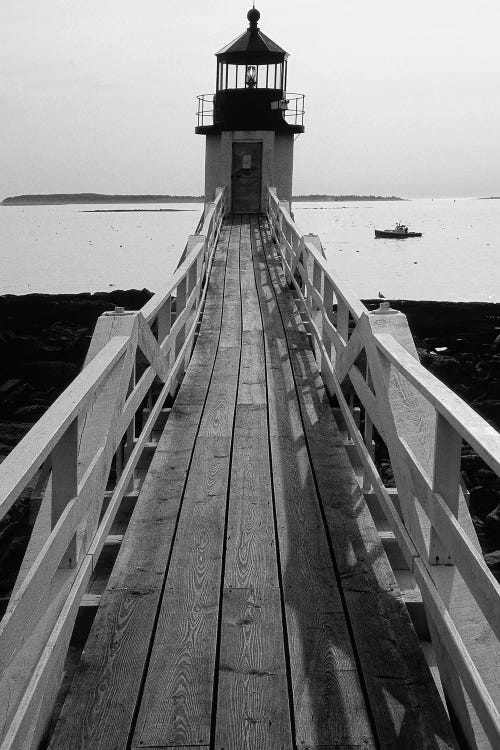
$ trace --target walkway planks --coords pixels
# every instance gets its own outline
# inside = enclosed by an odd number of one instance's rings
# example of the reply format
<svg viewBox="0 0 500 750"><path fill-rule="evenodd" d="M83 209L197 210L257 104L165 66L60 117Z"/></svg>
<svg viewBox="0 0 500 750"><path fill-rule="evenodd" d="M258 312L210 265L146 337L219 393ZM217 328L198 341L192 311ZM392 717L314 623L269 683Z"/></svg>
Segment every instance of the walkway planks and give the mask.
<svg viewBox="0 0 500 750"><path fill-rule="evenodd" d="M264 219L236 217L225 224L216 253L199 338L146 479L93 627L50 743L51 749L82 748L212 748L218 750L260 749L445 748L454 746L451 732L363 498L356 485L289 289L285 286Z"/></svg>

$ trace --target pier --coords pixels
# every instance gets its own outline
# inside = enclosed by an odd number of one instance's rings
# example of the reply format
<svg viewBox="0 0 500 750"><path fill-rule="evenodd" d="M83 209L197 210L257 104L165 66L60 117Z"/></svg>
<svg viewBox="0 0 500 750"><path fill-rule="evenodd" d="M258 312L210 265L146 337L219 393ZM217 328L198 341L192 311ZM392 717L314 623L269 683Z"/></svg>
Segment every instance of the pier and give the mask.
<svg viewBox="0 0 500 750"><path fill-rule="evenodd" d="M207 138L205 207L196 232L189 237L174 274L165 279L158 268L158 290L140 311L118 308L99 317L82 371L0 465L0 520L28 496L34 521L32 533L7 610L0 622L0 750L134 749L268 750L496 750L500 745L500 585L485 564L469 511L460 467L463 442L500 477L500 434L421 365L406 317L385 302L370 312L329 264L318 236L303 233L294 220L291 204L293 141L304 130L302 101L286 96L287 53L258 30L259 12L252 8L247 32L217 54L217 94L201 97L197 132ZM378 451L385 451L394 478L379 475Z"/></svg>

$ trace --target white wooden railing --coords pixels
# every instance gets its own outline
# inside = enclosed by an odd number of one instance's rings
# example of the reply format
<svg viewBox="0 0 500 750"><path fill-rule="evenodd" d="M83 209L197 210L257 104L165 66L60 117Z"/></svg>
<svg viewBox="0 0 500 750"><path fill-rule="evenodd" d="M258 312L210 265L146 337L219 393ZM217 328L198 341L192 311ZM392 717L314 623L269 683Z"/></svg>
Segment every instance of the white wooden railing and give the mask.
<svg viewBox="0 0 500 750"><path fill-rule="evenodd" d="M301 234L291 215L289 203L279 201L274 188L268 190L267 213L287 281L294 287L302 315L312 337L316 359L330 395L337 398L342 416L363 467L363 486L375 493L396 538L409 569L414 573L421 593L450 715L462 747L500 749L500 587L484 562L461 487L460 465L462 440L466 441L496 474L500 476L500 434L420 364L405 316L383 304L379 310L371 313L337 275L325 257L318 236ZM373 426L386 444L394 474L398 500L383 484L373 461ZM364 418L363 435L353 414L354 395Z"/></svg>
<svg viewBox="0 0 500 750"><path fill-rule="evenodd" d="M99 317L82 372L49 409L0 466L0 521L36 476L39 484L46 482L42 502L14 591L0 626L0 749L36 748L46 728L60 684L63 665L78 610L120 504L132 485L138 461L168 395L174 392L190 358L198 319L204 302L213 255L225 211L225 189L217 189L213 203L207 203L198 234L190 236L177 270L139 312L119 310ZM135 414L148 398L148 417L137 435ZM117 476L114 490L106 492L112 465ZM148 363L139 370L136 366L138 353Z"/></svg>

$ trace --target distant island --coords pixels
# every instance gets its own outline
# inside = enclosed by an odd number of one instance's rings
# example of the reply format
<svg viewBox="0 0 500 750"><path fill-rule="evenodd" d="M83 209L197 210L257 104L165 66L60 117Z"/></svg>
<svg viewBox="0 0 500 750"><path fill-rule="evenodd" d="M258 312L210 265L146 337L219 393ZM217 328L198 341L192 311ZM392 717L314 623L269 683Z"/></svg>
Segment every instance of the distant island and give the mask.
<svg viewBox="0 0 500 750"><path fill-rule="evenodd" d="M110 203L114 204L127 203L185 203L204 202L204 196L196 195L113 195L93 193L70 193L66 194L32 194L7 197L0 204L4 206L21 205L51 205L74 204L105 204ZM399 201L405 199L394 196L387 197L381 196L312 194L314 195L297 195L292 198L296 201L326 202L361 201Z"/></svg>
<svg viewBox="0 0 500 750"><path fill-rule="evenodd" d="M293 196L293 200L305 202L307 201L316 202L332 202L337 201L341 202L354 201L403 201L407 199L399 197L393 196L357 195L339 195L317 194L310 195L299 195Z"/></svg>
<svg viewBox="0 0 500 750"><path fill-rule="evenodd" d="M115 203L170 203L193 202L204 202L204 196L180 195L113 195L93 193L69 193L67 194L45 194L23 195L8 197L3 200L1 205L48 205L71 204L92 204Z"/></svg>

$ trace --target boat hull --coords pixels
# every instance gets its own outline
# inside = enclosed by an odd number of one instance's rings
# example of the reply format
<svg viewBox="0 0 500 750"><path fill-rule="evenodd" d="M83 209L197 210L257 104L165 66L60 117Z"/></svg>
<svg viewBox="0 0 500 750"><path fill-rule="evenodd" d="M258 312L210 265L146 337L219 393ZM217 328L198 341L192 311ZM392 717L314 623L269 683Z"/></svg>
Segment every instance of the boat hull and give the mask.
<svg viewBox="0 0 500 750"><path fill-rule="evenodd" d="M411 237L421 237L423 233L413 232L400 232L393 230L375 230L375 238L386 238L405 239Z"/></svg>

